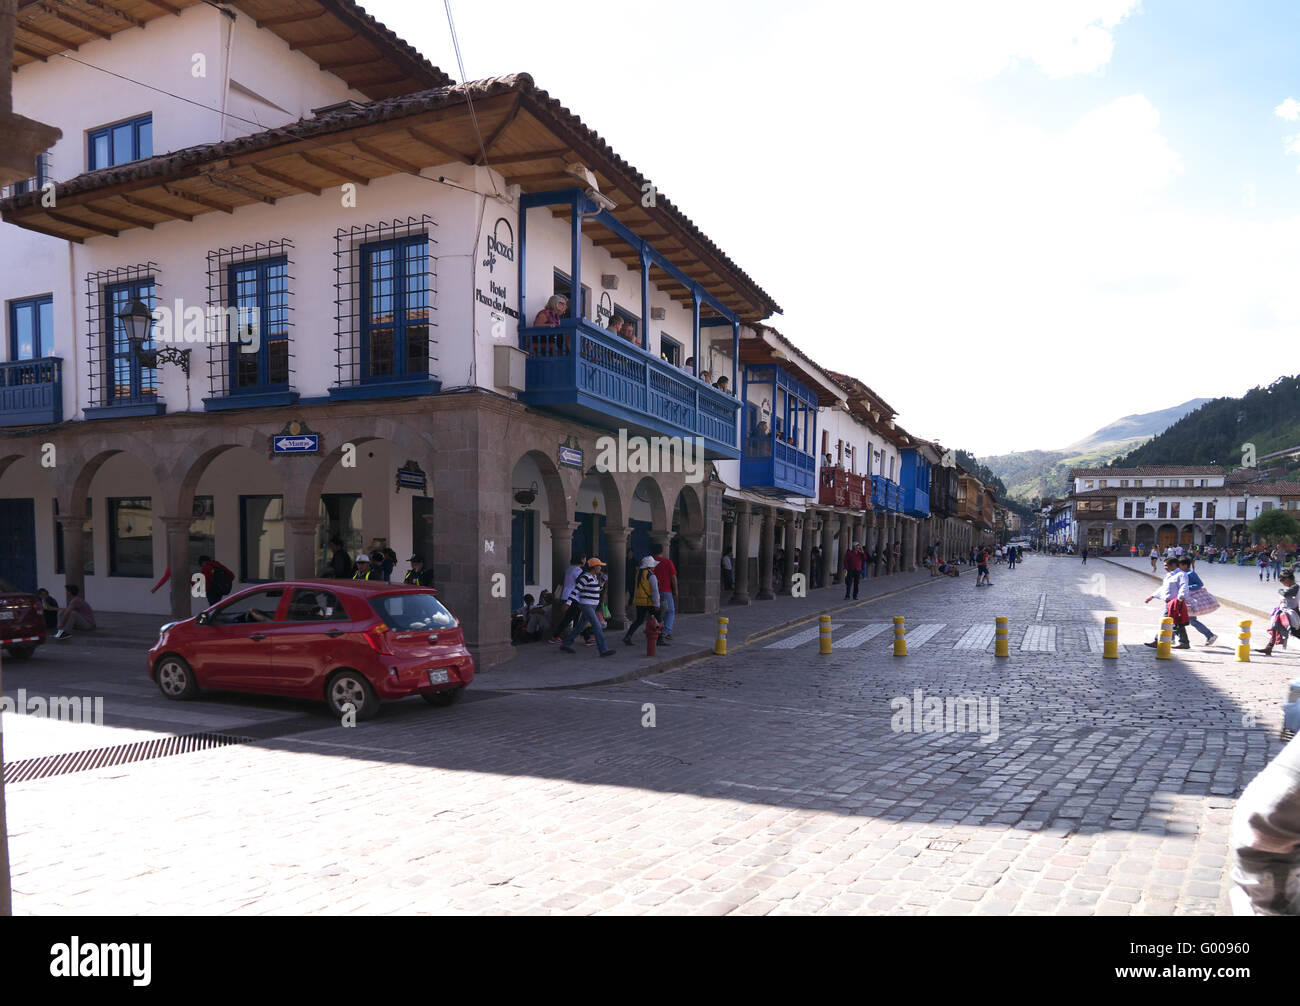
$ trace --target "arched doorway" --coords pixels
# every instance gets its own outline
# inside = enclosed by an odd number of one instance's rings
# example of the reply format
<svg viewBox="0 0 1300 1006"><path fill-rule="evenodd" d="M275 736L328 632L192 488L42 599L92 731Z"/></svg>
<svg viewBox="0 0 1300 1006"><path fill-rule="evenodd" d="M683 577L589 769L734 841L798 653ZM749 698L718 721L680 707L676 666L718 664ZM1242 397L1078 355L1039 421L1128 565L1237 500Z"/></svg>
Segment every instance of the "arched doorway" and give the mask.
<svg viewBox="0 0 1300 1006"><path fill-rule="evenodd" d="M1177 527L1171 524L1163 524L1159 529L1157 543L1159 548L1162 552L1166 549L1174 546L1177 542L1179 534Z"/></svg>
<svg viewBox="0 0 1300 1006"><path fill-rule="evenodd" d="M564 489L558 470L550 457L539 451L530 451L522 456L513 467L510 482L511 504L510 583L511 611L521 606L525 592L531 592L537 601L543 590L551 590L561 582L572 548L572 536L566 532L553 542L552 522L558 522L567 527L568 517Z"/></svg>
<svg viewBox="0 0 1300 1006"><path fill-rule="evenodd" d="M1136 540L1140 551L1149 551L1156 541L1154 526L1144 523L1138 525L1135 532Z"/></svg>
<svg viewBox="0 0 1300 1006"><path fill-rule="evenodd" d="M1221 524L1216 524L1213 526L1212 539L1212 543L1217 546L1224 546L1228 540L1225 526Z"/></svg>
<svg viewBox="0 0 1300 1006"><path fill-rule="evenodd" d="M1199 543L1196 541L1197 535L1197 529L1195 525L1189 524L1183 526L1180 532L1179 544L1186 547Z"/></svg>
<svg viewBox="0 0 1300 1006"><path fill-rule="evenodd" d="M670 555L678 571L679 595L676 599L678 611L698 612L706 610L707 575L703 509L701 498L693 485L687 484L677 494L672 513L672 533Z"/></svg>
<svg viewBox="0 0 1300 1006"><path fill-rule="evenodd" d="M1114 541L1123 551L1127 552L1130 547L1130 533L1128 528L1120 528L1115 532Z"/></svg>

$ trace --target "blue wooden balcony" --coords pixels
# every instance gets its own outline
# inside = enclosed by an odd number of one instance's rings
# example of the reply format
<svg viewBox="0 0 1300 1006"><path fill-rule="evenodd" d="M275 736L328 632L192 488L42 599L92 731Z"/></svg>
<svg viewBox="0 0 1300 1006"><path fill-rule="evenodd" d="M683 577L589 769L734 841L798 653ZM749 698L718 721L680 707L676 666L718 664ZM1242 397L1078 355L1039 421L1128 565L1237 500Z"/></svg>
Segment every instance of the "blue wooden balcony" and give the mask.
<svg viewBox="0 0 1300 1006"><path fill-rule="evenodd" d="M765 434L753 433L746 437L740 468L740 485L751 491L781 496L795 496L812 497L818 495L816 487L816 457L782 440L774 431Z"/></svg>
<svg viewBox="0 0 1300 1006"><path fill-rule="evenodd" d="M60 423L63 419L63 400L61 370L62 360L56 357L41 358L0 364L0 426L6 427Z"/></svg>
<svg viewBox="0 0 1300 1006"><path fill-rule="evenodd" d="M740 401L583 319L567 318L558 327L520 327L520 346L528 355L525 371L525 390L519 397L525 403L560 413L606 430L627 427L632 434L702 438L706 459L739 459L737 421Z"/></svg>
<svg viewBox="0 0 1300 1006"><path fill-rule="evenodd" d="M898 483L892 481L881 475L872 475L872 504L874 509L895 512L900 510L900 488Z"/></svg>
<svg viewBox="0 0 1300 1006"><path fill-rule="evenodd" d="M930 517L929 489L931 477L931 465L915 448L901 452L900 482L902 489L900 505L904 513L919 518Z"/></svg>

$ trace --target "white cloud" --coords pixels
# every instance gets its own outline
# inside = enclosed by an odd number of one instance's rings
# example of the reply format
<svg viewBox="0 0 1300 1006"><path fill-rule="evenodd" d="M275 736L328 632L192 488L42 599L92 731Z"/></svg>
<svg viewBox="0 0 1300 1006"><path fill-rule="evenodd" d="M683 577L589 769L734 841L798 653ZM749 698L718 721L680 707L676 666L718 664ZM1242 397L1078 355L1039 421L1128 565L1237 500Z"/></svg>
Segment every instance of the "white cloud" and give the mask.
<svg viewBox="0 0 1300 1006"><path fill-rule="evenodd" d="M1281 118L1288 121L1295 121L1300 120L1300 103L1293 98L1288 97L1274 109L1275 114Z"/></svg>

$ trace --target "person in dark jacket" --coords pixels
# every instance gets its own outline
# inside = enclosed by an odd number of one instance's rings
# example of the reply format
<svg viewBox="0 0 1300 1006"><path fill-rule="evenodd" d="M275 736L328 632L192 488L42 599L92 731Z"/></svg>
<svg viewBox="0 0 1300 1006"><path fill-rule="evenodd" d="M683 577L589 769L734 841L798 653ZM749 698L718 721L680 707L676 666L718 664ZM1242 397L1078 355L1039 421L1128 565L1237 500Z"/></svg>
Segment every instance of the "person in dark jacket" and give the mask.
<svg viewBox="0 0 1300 1006"><path fill-rule="evenodd" d="M236 578L232 571L219 562L206 555L201 555L199 559L201 572L203 577L207 602L209 607L213 606L230 593Z"/></svg>
<svg viewBox="0 0 1300 1006"><path fill-rule="evenodd" d="M333 550L330 562L332 578L347 579L351 577L352 569L352 562L344 547L343 542L338 537L330 540L330 545Z"/></svg>
<svg viewBox="0 0 1300 1006"><path fill-rule="evenodd" d="M402 580L405 585L417 585L423 587L432 587L432 572L425 567L423 557L419 555L412 555L408 560L411 567Z"/></svg>
<svg viewBox="0 0 1300 1006"><path fill-rule="evenodd" d="M356 568L352 575L352 580L362 580L375 581L382 580L382 568L380 564L373 561L374 557L363 552L356 556Z"/></svg>

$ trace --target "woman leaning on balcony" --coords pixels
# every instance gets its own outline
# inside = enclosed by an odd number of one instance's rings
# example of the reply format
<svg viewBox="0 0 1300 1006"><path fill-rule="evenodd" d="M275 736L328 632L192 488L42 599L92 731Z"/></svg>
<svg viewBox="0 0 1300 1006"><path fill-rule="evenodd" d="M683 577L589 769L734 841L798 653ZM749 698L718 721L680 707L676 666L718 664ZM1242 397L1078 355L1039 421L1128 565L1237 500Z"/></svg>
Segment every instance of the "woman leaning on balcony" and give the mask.
<svg viewBox="0 0 1300 1006"><path fill-rule="evenodd" d="M558 327L568 312L568 300L562 295L553 295L548 300L544 308L538 314L533 322L533 327L550 328ZM540 345L548 347L545 353L538 352L539 344L534 340L533 347L533 355L559 356L568 354L567 336L564 332L546 337Z"/></svg>

